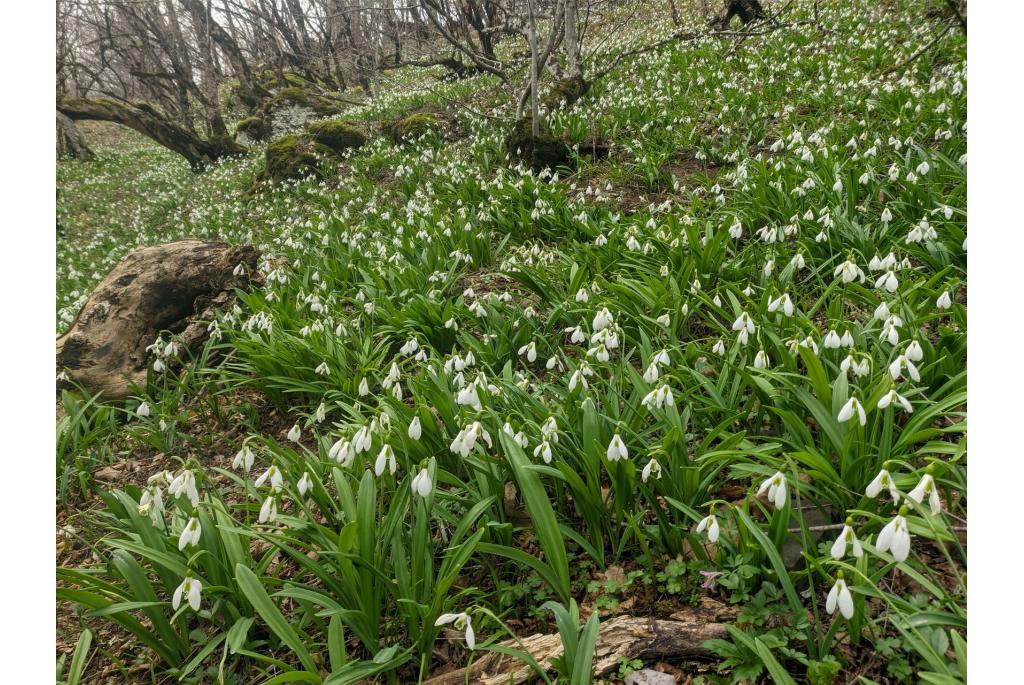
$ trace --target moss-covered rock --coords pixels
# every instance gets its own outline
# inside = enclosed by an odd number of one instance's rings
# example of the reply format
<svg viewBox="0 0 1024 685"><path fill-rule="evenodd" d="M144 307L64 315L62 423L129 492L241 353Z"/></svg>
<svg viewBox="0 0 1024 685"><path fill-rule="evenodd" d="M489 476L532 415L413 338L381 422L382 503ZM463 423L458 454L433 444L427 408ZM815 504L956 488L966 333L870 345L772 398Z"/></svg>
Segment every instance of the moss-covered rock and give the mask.
<svg viewBox="0 0 1024 685"><path fill-rule="evenodd" d="M563 78L553 83L548 94L541 100L547 110L554 110L563 107L569 107L579 100L587 91L590 84L580 76Z"/></svg>
<svg viewBox="0 0 1024 685"><path fill-rule="evenodd" d="M335 120L313 122L307 126L306 130L310 138L317 143L325 146L336 152L342 152L349 149L356 149L365 144L367 137L363 132L346 122Z"/></svg>
<svg viewBox="0 0 1024 685"><path fill-rule="evenodd" d="M264 103L263 112L270 112L281 107L292 106L306 107L322 115L330 115L339 113L342 109L330 100L320 95L308 91L300 87L294 86L278 90L273 96Z"/></svg>
<svg viewBox="0 0 1024 685"><path fill-rule="evenodd" d="M532 134L532 119L528 117L515 125L506 142L506 148L511 157L522 161L530 165L533 169L554 168L570 164L572 158L570 146L563 140L557 137L541 125L539 133L535 138Z"/></svg>
<svg viewBox="0 0 1024 685"><path fill-rule="evenodd" d="M265 140L270 134L271 130L269 125L265 118L257 116L250 116L239 121L236 127L236 135L243 135L250 140L257 141Z"/></svg>
<svg viewBox="0 0 1024 685"><path fill-rule="evenodd" d="M320 176L320 166L324 157L333 156L333 150L302 136L288 135L274 141L268 145L265 153L266 163L261 179L278 181L301 178L311 175Z"/></svg>
<svg viewBox="0 0 1024 685"><path fill-rule="evenodd" d="M432 130L436 130L439 126L439 120L435 114L428 112L417 112L395 121L386 127L386 132L396 143L400 143L418 138Z"/></svg>

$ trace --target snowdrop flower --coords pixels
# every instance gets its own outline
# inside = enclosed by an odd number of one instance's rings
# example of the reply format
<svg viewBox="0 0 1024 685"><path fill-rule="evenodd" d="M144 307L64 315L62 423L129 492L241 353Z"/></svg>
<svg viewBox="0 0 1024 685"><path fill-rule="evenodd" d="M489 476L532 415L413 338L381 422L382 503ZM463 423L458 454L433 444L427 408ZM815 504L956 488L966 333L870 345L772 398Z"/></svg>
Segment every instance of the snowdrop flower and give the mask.
<svg viewBox="0 0 1024 685"><path fill-rule="evenodd" d="M892 221L892 214L889 208L885 207L882 212L880 216L881 221L886 225Z"/></svg>
<svg viewBox="0 0 1024 685"><path fill-rule="evenodd" d="M527 361L531 363L536 361L537 355L536 344L532 341L518 349L518 355L521 356L526 355Z"/></svg>
<svg viewBox="0 0 1024 685"><path fill-rule="evenodd" d="M830 329L823 340L823 346L827 349L839 349L842 345L842 341L839 335L834 329Z"/></svg>
<svg viewBox="0 0 1024 685"><path fill-rule="evenodd" d="M138 407L136 411L136 415L140 418L148 418L151 414L151 410L149 404L144 400Z"/></svg>
<svg viewBox="0 0 1024 685"><path fill-rule="evenodd" d="M168 491L173 497L177 497L183 494L187 496L192 506L197 506L199 502L199 498L194 471L185 469L173 479L168 487Z"/></svg>
<svg viewBox="0 0 1024 685"><path fill-rule="evenodd" d="M850 619L854 616L854 607L852 595L843 578L843 572L839 571L834 585L827 596L826 603L826 610L830 615L835 613L837 606L843 618Z"/></svg>
<svg viewBox="0 0 1024 685"><path fill-rule="evenodd" d="M190 576L186 576L174 592L172 598L172 610L177 611L181 605L183 595L186 599L187 603L193 610L198 612L201 604L201 599L202 583Z"/></svg>
<svg viewBox="0 0 1024 685"><path fill-rule="evenodd" d="M858 540L852 527L852 519L848 518L841 532L831 548L830 553L833 559L840 560L846 555L847 547L850 546L852 554L856 558L860 558L863 554L863 549L859 540Z"/></svg>
<svg viewBox="0 0 1024 685"><path fill-rule="evenodd" d="M428 469L425 467L420 469L419 473L414 478L411 485L412 491L421 497L426 498L432 492L432 481Z"/></svg>
<svg viewBox="0 0 1024 685"><path fill-rule="evenodd" d="M755 356L754 362L753 366L757 369L764 369L768 368L770 364L769 359L767 355L764 350L760 350Z"/></svg>
<svg viewBox="0 0 1024 685"><path fill-rule="evenodd" d="M644 467L641 474L643 483L646 483L651 476L653 475L655 479L660 479L662 471L660 464L656 459L652 458Z"/></svg>
<svg viewBox="0 0 1024 685"><path fill-rule="evenodd" d="M840 410L836 420L841 423L848 421L856 414L858 418L858 422L862 427L866 425L866 413L859 399L854 396L847 401Z"/></svg>
<svg viewBox="0 0 1024 685"><path fill-rule="evenodd" d="M949 294L948 290L942 293L936 300L936 305L939 309L944 310L948 310L951 306L952 302L950 294Z"/></svg>
<svg viewBox="0 0 1024 685"><path fill-rule="evenodd" d="M552 457L552 452L550 444L548 440L544 440L533 450L534 457L540 456L546 464L550 464Z"/></svg>
<svg viewBox="0 0 1024 685"><path fill-rule="evenodd" d="M271 523L275 521L277 516L277 505L275 495L268 495L265 499L261 507L258 518L258 523Z"/></svg>
<svg viewBox="0 0 1024 685"><path fill-rule="evenodd" d="M255 487L260 487L269 480L270 486L274 492L279 492L283 484L283 476L276 464L272 464L255 482Z"/></svg>
<svg viewBox="0 0 1024 685"><path fill-rule="evenodd" d="M706 530L707 532L708 541L715 544L718 540L720 535L720 529L719 524L715 515L711 513L700 521L696 528L696 532L698 535Z"/></svg>
<svg viewBox="0 0 1024 685"><path fill-rule="evenodd" d="M659 369L657 363L651 362L643 374L644 381L650 384L655 382L659 379L660 375Z"/></svg>
<svg viewBox="0 0 1024 685"><path fill-rule="evenodd" d="M615 461L628 458L628 450L617 432L615 433L607 448L606 454L609 461Z"/></svg>
<svg viewBox="0 0 1024 685"><path fill-rule="evenodd" d="M852 335L849 330L845 331L840 340L841 346L848 348L852 348L854 345L854 340Z"/></svg>
<svg viewBox="0 0 1024 685"><path fill-rule="evenodd" d="M768 306L768 311L773 312L781 310L785 316L792 316L794 312L794 305L788 293L784 293L783 295L771 301Z"/></svg>
<svg viewBox="0 0 1024 685"><path fill-rule="evenodd" d="M895 402L902 407L906 413L913 413L913 408L910 402L904 397L898 394L894 387L889 392L882 396L877 405L879 409L885 409Z"/></svg>
<svg viewBox="0 0 1024 685"><path fill-rule="evenodd" d="M298 442L301 437L301 430L297 422L289 431L287 435L287 439L293 442Z"/></svg>
<svg viewBox="0 0 1024 685"><path fill-rule="evenodd" d="M421 422L419 417L415 416L410 423L408 429L408 436L412 439L416 441L420 439L422 432Z"/></svg>
<svg viewBox="0 0 1024 685"><path fill-rule="evenodd" d="M904 354L907 360L914 362L922 361L924 356L923 350L918 340L915 339L910 342Z"/></svg>
<svg viewBox="0 0 1024 685"><path fill-rule="evenodd" d="M750 334L756 333L756 326L747 312L743 311L740 315L734 322L732 326L732 330L737 331L744 331Z"/></svg>
<svg viewBox="0 0 1024 685"><path fill-rule="evenodd" d="M720 338L712 347L712 352L719 355L724 355L726 351L724 343Z"/></svg>
<svg viewBox="0 0 1024 685"><path fill-rule="evenodd" d="M927 175L930 170L930 166L927 161L923 161L917 166L916 170L918 175L921 176Z"/></svg>
<svg viewBox="0 0 1024 685"><path fill-rule="evenodd" d="M384 471L387 466L390 474L394 475L397 470L397 464L395 454L393 450L389 444L385 443L382 447L375 461L374 470L375 475L379 477Z"/></svg>
<svg viewBox="0 0 1024 685"><path fill-rule="evenodd" d="M353 437L352 444L355 454L358 454L369 450L372 445L372 427L368 425L365 425L360 427L360 428Z"/></svg>
<svg viewBox="0 0 1024 685"><path fill-rule="evenodd" d="M161 373L166 370L166 366L164 362L160 359L156 359L152 364L152 368L155 373Z"/></svg>
<svg viewBox="0 0 1024 685"><path fill-rule="evenodd" d="M883 321L888 320L891 316L891 312L887 303L883 301L874 311L874 319Z"/></svg>
<svg viewBox="0 0 1024 685"><path fill-rule="evenodd" d="M328 456L336 461L344 468L348 468L353 463L355 455L355 450L349 441L342 436L333 444L329 451Z"/></svg>
<svg viewBox="0 0 1024 685"><path fill-rule="evenodd" d="M649 409L656 408L661 409L668 405L674 404L674 397L671 388L664 384L651 391L642 399L641 404Z"/></svg>
<svg viewBox="0 0 1024 685"><path fill-rule="evenodd" d="M369 386L366 378L365 377L361 379L358 388L358 392L359 396L366 396L369 392Z"/></svg>
<svg viewBox="0 0 1024 685"><path fill-rule="evenodd" d="M907 497L920 504L927 495L929 502L930 510L933 515L938 515L941 511L941 501L935 481L931 473L926 472L922 477L916 487L907 494Z"/></svg>
<svg viewBox="0 0 1024 685"><path fill-rule="evenodd" d="M849 259L836 268L833 276L840 277L843 283L849 283L859 279L861 283L865 283L866 277L862 269Z"/></svg>
<svg viewBox="0 0 1024 685"><path fill-rule="evenodd" d="M612 315L607 308L602 308L595 316L592 323L592 327L595 332L600 332L609 326L613 321Z"/></svg>
<svg viewBox="0 0 1024 685"><path fill-rule="evenodd" d="M743 230L742 225L738 219L734 219L733 223L728 230L729 235L734 239L739 239L742 235Z"/></svg>
<svg viewBox="0 0 1024 685"><path fill-rule="evenodd" d="M899 493L895 486L894 482L890 473L885 465L867 487L865 491L866 496L873 499L879 495L883 488L887 489L894 502L898 502L900 497Z"/></svg>
<svg viewBox="0 0 1024 685"><path fill-rule="evenodd" d="M569 327L564 330L565 333L571 333L570 340L572 343L577 344L584 342L586 339L585 335L579 325L575 327Z"/></svg>
<svg viewBox="0 0 1024 685"><path fill-rule="evenodd" d="M192 516L180 533L178 544L179 551L183 551L186 546L194 546L198 545L202 531L202 528L198 518Z"/></svg>
<svg viewBox="0 0 1024 685"><path fill-rule="evenodd" d="M435 627L453 623L456 630L464 630L466 643L470 650L475 650L475 636L470 616L467 613L463 612L458 614L452 613L446 613L439 616L435 622Z"/></svg>
<svg viewBox="0 0 1024 685"><path fill-rule="evenodd" d="M916 382L920 382L920 375L914 363L907 358L905 354L897 356L895 360L888 366L890 377L895 381L901 377L903 369L906 369L911 379Z"/></svg>
<svg viewBox="0 0 1024 685"><path fill-rule="evenodd" d="M415 338L411 338L400 348L400 352L405 355L410 355L414 353L418 350L419 346L418 342Z"/></svg>
<svg viewBox="0 0 1024 685"><path fill-rule="evenodd" d="M761 496L767 493L767 499L774 505L776 509L781 509L786 503L788 498L787 483L786 476L782 472L778 472L764 481L757 492L757 496Z"/></svg>
<svg viewBox="0 0 1024 685"><path fill-rule="evenodd" d="M894 271L889 270L876 280L875 285L876 288L883 288L890 293L895 292L898 288L899 283Z"/></svg>
<svg viewBox="0 0 1024 685"><path fill-rule="evenodd" d="M308 472L304 472L302 476L297 484L297 488L300 496L304 496L312 487L313 483L310 476Z"/></svg>
<svg viewBox="0 0 1024 685"><path fill-rule="evenodd" d="M585 303L589 301L589 294L585 288L580 288L577 292L575 296L575 301L578 302Z"/></svg>
<svg viewBox="0 0 1024 685"><path fill-rule="evenodd" d="M896 561L901 562L906 560L910 552L911 539L906 518L907 508L903 505L898 513L881 531L876 542L876 549L880 552L890 551Z"/></svg>
<svg viewBox="0 0 1024 685"><path fill-rule="evenodd" d="M660 316L656 319L657 323L664 327L669 327L671 320L670 315L666 313Z"/></svg>
<svg viewBox="0 0 1024 685"><path fill-rule="evenodd" d="M253 465L255 456L251 449L247 445L243 445L242 449L237 452L232 463L232 468L237 469L242 469L245 471L249 471Z"/></svg>
<svg viewBox="0 0 1024 685"><path fill-rule="evenodd" d="M799 252L797 252L792 259L790 263L793 265L796 271L800 271L804 268L806 264L804 256Z"/></svg>
<svg viewBox="0 0 1024 685"><path fill-rule="evenodd" d="M163 513L163 507L161 489L158 485L150 485L142 492L137 509L140 515L149 516L155 526Z"/></svg>

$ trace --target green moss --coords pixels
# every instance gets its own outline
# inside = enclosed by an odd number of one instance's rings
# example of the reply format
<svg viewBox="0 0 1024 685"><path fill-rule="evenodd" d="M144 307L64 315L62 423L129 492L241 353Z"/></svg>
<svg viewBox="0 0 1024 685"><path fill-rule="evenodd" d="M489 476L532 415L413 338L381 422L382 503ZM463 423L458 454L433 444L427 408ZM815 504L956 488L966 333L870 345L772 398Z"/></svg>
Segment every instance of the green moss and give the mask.
<svg viewBox="0 0 1024 685"><path fill-rule="evenodd" d="M302 178L309 175L320 175L320 165L324 156L332 156L332 151L328 148L304 137L292 135L287 135L269 144L265 152L266 164L262 177L265 180L280 180Z"/></svg>
<svg viewBox="0 0 1024 685"><path fill-rule="evenodd" d="M532 119L528 117L515 126L506 141L507 150L512 158L522 160L536 170L569 165L571 159L571 149L567 143L554 135L542 126L537 137L532 136Z"/></svg>
<svg viewBox="0 0 1024 685"><path fill-rule="evenodd" d="M263 117L255 116L250 116L239 121L236 127L236 135L244 135L251 140L260 141L264 140L270 135L270 127Z"/></svg>
<svg viewBox="0 0 1024 685"><path fill-rule="evenodd" d="M416 139L429 132L438 128L439 122L437 116L428 112L417 112L396 121L385 127L387 134L397 143Z"/></svg>
<svg viewBox="0 0 1024 685"><path fill-rule="evenodd" d="M548 110L554 110L563 107L569 107L579 100L586 92L590 85L581 77L570 77L557 81L552 85L548 94L541 100Z"/></svg>
<svg viewBox="0 0 1024 685"><path fill-rule="evenodd" d="M311 123L306 129L312 140L329 148L336 152L341 152L345 150L358 148L365 144L367 137L363 132L346 122L335 120L328 120Z"/></svg>

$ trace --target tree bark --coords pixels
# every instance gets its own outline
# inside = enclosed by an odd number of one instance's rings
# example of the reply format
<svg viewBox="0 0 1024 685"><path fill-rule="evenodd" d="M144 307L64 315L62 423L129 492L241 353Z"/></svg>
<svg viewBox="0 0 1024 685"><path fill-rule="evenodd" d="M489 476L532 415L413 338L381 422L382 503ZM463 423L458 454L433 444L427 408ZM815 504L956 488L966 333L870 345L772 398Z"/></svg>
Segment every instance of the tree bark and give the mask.
<svg viewBox="0 0 1024 685"><path fill-rule="evenodd" d="M725 0L724 6L720 14L712 21L712 25L716 25L722 30L727 29L730 22L734 16L738 16L744 26L756 20L767 18L763 8L758 0Z"/></svg>
<svg viewBox="0 0 1024 685"><path fill-rule="evenodd" d="M58 111L56 115L58 155L63 155L85 161L94 159L94 153L87 145L81 133L70 118Z"/></svg>
<svg viewBox="0 0 1024 685"><path fill-rule="evenodd" d="M73 121L90 120L110 121L132 128L161 145L185 157L194 170L199 170L222 157L244 152L244 148L229 138L220 138L204 140L161 115L153 108L143 104L133 105L107 99L62 98L57 100L57 110Z"/></svg>
<svg viewBox="0 0 1024 685"><path fill-rule="evenodd" d="M138 249L115 267L94 290L66 334L58 338L56 345L56 365L90 393L102 393L102 400L122 399L132 394L132 387L145 385L150 362L147 349L164 330L177 333L183 345L195 352L207 333L207 323L217 308L229 304L236 289L249 286L250 275L256 273L259 251L251 246L232 246L222 243L187 240ZM234 274L239 264L244 264L243 273Z"/></svg>
<svg viewBox="0 0 1024 685"><path fill-rule="evenodd" d="M601 622L594 658L594 676L600 677L617 670L621 659L657 660L662 659L707 659L713 655L702 644L707 640L727 637L727 631L723 622L734 620L737 610L705 597L697 609L678 612L667 620L621 615ZM480 685L520 685L536 675L529 666L517 659L496 653L490 653L477 659L469 669L463 668L428 679L423 685L460 685L466 681ZM557 634L537 634L517 640L508 640L501 643L505 647L529 652L545 670L551 670L553 660L563 653L561 637Z"/></svg>

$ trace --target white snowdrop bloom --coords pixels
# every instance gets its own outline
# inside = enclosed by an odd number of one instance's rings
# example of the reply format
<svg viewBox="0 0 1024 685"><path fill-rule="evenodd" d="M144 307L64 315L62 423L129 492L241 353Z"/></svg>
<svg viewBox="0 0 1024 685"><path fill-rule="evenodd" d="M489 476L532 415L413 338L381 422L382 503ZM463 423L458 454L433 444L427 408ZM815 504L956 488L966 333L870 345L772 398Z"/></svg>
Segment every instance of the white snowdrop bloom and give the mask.
<svg viewBox="0 0 1024 685"><path fill-rule="evenodd" d="M446 329L453 330L458 330L458 323L453 316L445 321L444 325Z"/></svg>
<svg viewBox="0 0 1024 685"><path fill-rule="evenodd" d="M324 376L329 375L330 371L328 364L326 362L322 362L321 364L317 366L314 370L316 374Z"/></svg>
<svg viewBox="0 0 1024 685"><path fill-rule="evenodd" d="M264 500L259 513L258 518L258 523L273 523L277 517L277 503L274 495L268 495Z"/></svg>
<svg viewBox="0 0 1024 685"><path fill-rule="evenodd" d="M927 161L923 161L916 167L916 171L919 176L923 176L928 174L930 170L930 166Z"/></svg>
<svg viewBox="0 0 1024 685"><path fill-rule="evenodd" d="M535 448L533 453L535 457L540 456L547 465L552 461L552 450L549 441L545 439Z"/></svg>
<svg viewBox="0 0 1024 685"><path fill-rule="evenodd" d="M837 267L834 272L834 276L840 277L843 283L849 283L858 280L862 283L867 279L862 269L854 262L848 259Z"/></svg>
<svg viewBox="0 0 1024 685"><path fill-rule="evenodd" d="M742 236L743 230L742 224L738 219L734 219L734 221L728 230L729 235L734 239L738 239Z"/></svg>
<svg viewBox="0 0 1024 685"><path fill-rule="evenodd" d="M381 476L386 467L390 474L394 475L397 470L397 464L394 451L389 444L385 443L382 447L375 461L374 472L377 477Z"/></svg>
<svg viewBox="0 0 1024 685"><path fill-rule="evenodd" d="M475 650L475 634L472 625L471 618L467 613L463 612L458 614L452 613L443 613L435 622L435 627L453 623L456 630L464 630L466 643L470 650Z"/></svg>
<svg viewBox="0 0 1024 685"><path fill-rule="evenodd" d="M890 376L894 381L899 379L904 369L906 370L912 380L916 382L920 382L920 375L914 363L907 358L905 354L896 357L892 363L888 367Z"/></svg>
<svg viewBox="0 0 1024 685"><path fill-rule="evenodd" d="M829 615L834 614L837 608L838 608L842 616L848 620L852 618L854 614L854 605L852 596L843 577L842 570L837 575L837 580L828 594L826 600L826 610Z"/></svg>
<svg viewBox="0 0 1024 685"><path fill-rule="evenodd" d="M894 321L894 317L890 317L883 325L882 329L879 336L879 340L886 340L889 344L894 346L899 343L899 330L897 325Z"/></svg>
<svg viewBox="0 0 1024 685"><path fill-rule="evenodd" d="M342 436L333 444L329 451L328 456L339 463L344 468L348 468L353 463L355 456L355 450L349 441Z"/></svg>
<svg viewBox="0 0 1024 685"><path fill-rule="evenodd" d="M722 301L720 296L716 293L712 300L715 305L715 306L720 307L722 306Z"/></svg>
<svg viewBox="0 0 1024 685"><path fill-rule="evenodd" d="M606 362L610 359L610 355L605 345L602 344L587 350L587 356L594 356L599 361Z"/></svg>
<svg viewBox="0 0 1024 685"><path fill-rule="evenodd" d="M608 240L607 236L602 233L595 238L594 243L597 246L602 246L606 244Z"/></svg>
<svg viewBox="0 0 1024 685"><path fill-rule="evenodd" d="M925 473L914 489L907 493L907 497L921 504L926 496L928 498L930 510L933 515L938 515L941 511L942 507L938 489L933 477L930 473Z"/></svg>
<svg viewBox="0 0 1024 685"><path fill-rule="evenodd" d="M671 358L667 349L663 348L653 355L652 362L660 365L671 366Z"/></svg>
<svg viewBox="0 0 1024 685"><path fill-rule="evenodd" d="M668 405L674 404L674 397L670 387L664 384L651 391L642 399L641 404L649 409L656 408L661 409Z"/></svg>
<svg viewBox="0 0 1024 685"><path fill-rule="evenodd" d="M541 426L541 430L543 437L557 443L558 441L557 431L558 429L556 420L554 416L549 416Z"/></svg>
<svg viewBox="0 0 1024 685"><path fill-rule="evenodd" d="M564 329L564 333L571 333L570 342L577 344L584 342L586 339L585 335L579 325L575 327L571 327Z"/></svg>
<svg viewBox="0 0 1024 685"><path fill-rule="evenodd" d="M548 370L552 370L557 367L560 371L562 369L562 365L560 360L557 355L549 358L545 363L545 368Z"/></svg>
<svg viewBox="0 0 1024 685"><path fill-rule="evenodd" d="M616 461L628 458L628 449L621 439L618 433L615 433L606 450L606 454L609 461Z"/></svg>
<svg viewBox="0 0 1024 685"><path fill-rule="evenodd" d="M248 472L252 467L254 463L255 456L251 449L246 445L244 445L236 454L232 462L232 468L237 469L241 469Z"/></svg>
<svg viewBox="0 0 1024 685"><path fill-rule="evenodd" d="M851 524L851 519L848 519L841 532L830 549L830 553L833 559L840 560L846 555L847 549L850 546L852 555L856 558L860 558L863 554L863 549L860 542L857 538Z"/></svg>
<svg viewBox="0 0 1024 685"><path fill-rule="evenodd" d="M757 492L757 496L761 496L767 493L767 498L769 502L773 504L776 509L780 509L784 507L788 499L787 481L785 474L777 471L774 475L764 481Z"/></svg>
<svg viewBox="0 0 1024 685"><path fill-rule="evenodd" d="M838 422L842 423L848 421L856 415L859 423L862 427L866 425L866 413L859 399L854 396L847 401L840 410L837 417Z"/></svg>
<svg viewBox="0 0 1024 685"><path fill-rule="evenodd" d="M172 598L172 609L176 611L181 607L182 599L185 596L187 604L198 613L201 603L202 582L190 576L186 576L174 592Z"/></svg>
<svg viewBox="0 0 1024 685"><path fill-rule="evenodd" d="M589 301L589 295L586 288L580 288L577 292L575 296L575 301L585 303Z"/></svg>
<svg viewBox="0 0 1024 685"><path fill-rule="evenodd" d="M889 208L885 207L881 213L880 218L883 224L887 224L891 222L893 217L891 212Z"/></svg>
<svg viewBox="0 0 1024 685"><path fill-rule="evenodd" d="M948 291L944 291L936 300L936 305L939 309L944 310L948 310L951 306L952 302L951 297Z"/></svg>
<svg viewBox="0 0 1024 685"><path fill-rule="evenodd" d="M749 314L744 310L735 321L732 326L732 330L737 331L745 331L751 334L756 333L756 326Z"/></svg>
<svg viewBox="0 0 1024 685"><path fill-rule="evenodd" d="M415 416L410 423L408 429L407 433L410 438L417 441L420 439L422 432L421 422L419 416Z"/></svg>
<svg viewBox="0 0 1024 685"><path fill-rule="evenodd" d="M370 449L372 445L372 424L361 426L353 437L352 444L355 454L359 454Z"/></svg>
<svg viewBox="0 0 1024 685"><path fill-rule="evenodd" d="M418 342L415 338L411 338L400 348L400 352L405 355L410 355L415 353L419 348Z"/></svg>
<svg viewBox="0 0 1024 685"><path fill-rule="evenodd" d="M669 327L671 320L670 315L666 313L660 316L656 319L657 323L664 327Z"/></svg>
<svg viewBox="0 0 1024 685"><path fill-rule="evenodd" d="M913 362L919 362L923 360L924 354L923 350L918 340L914 338L908 345L904 355L907 359Z"/></svg>
<svg viewBox="0 0 1024 685"><path fill-rule="evenodd" d="M320 402L318 406L314 413L313 419L317 423L321 423L325 420L326 416L326 406L324 402Z"/></svg>
<svg viewBox="0 0 1024 685"><path fill-rule="evenodd" d="M748 344L749 336L747 329L743 329L738 332L737 336L737 340L739 344L744 346Z"/></svg>
<svg viewBox="0 0 1024 685"><path fill-rule="evenodd" d="M766 262L762 270L762 275L766 278L770 277L774 270L775 263L774 259L770 259L766 261Z"/></svg>
<svg viewBox="0 0 1024 685"><path fill-rule="evenodd" d="M526 355L528 362L532 363L536 361L537 355L536 344L532 341L525 345L520 347L517 354L520 356Z"/></svg>
<svg viewBox="0 0 1024 685"><path fill-rule="evenodd" d="M149 516L155 526L162 516L163 510L163 506L161 488L155 485L151 485L144 489L140 498L137 509L140 515Z"/></svg>
<svg viewBox="0 0 1024 685"><path fill-rule="evenodd" d="M202 531L202 527L197 517L191 517L182 530L179 537L178 546L179 551L183 551L186 546L195 546L199 543Z"/></svg>
<svg viewBox="0 0 1024 685"><path fill-rule="evenodd" d="M716 516L712 513L701 520L696 527L696 532L698 535L706 530L707 532L708 541L715 544L718 540L720 535L720 528Z"/></svg>
<svg viewBox="0 0 1024 685"><path fill-rule="evenodd" d="M308 472L304 472L302 476L297 484L297 488L300 496L304 496L313 486L313 482Z"/></svg>
<svg viewBox="0 0 1024 685"><path fill-rule="evenodd" d="M843 334L840 340L841 346L847 348L852 348L855 343L854 339L851 333L847 329Z"/></svg>
<svg viewBox="0 0 1024 685"><path fill-rule="evenodd" d="M361 379L358 388L358 394L362 397L368 395L370 391L367 379L365 377Z"/></svg>
<svg viewBox="0 0 1024 685"><path fill-rule="evenodd" d="M888 175L891 182L894 182L898 180L900 172L899 168L895 163L890 166L888 171Z"/></svg>
<svg viewBox="0 0 1024 685"><path fill-rule="evenodd" d="M298 442L301 437L301 431L300 427L297 422L288 432L287 439L293 442Z"/></svg>
<svg viewBox="0 0 1024 685"><path fill-rule="evenodd" d="M876 549L880 552L889 551L897 562L905 561L909 554L911 543L911 538L906 518L907 509L904 505L896 516L880 531L876 543Z"/></svg>
<svg viewBox="0 0 1024 685"><path fill-rule="evenodd" d="M268 482L274 492L279 491L283 485L283 476L276 464L272 464L263 474L256 479L255 483L255 487L259 488Z"/></svg>
<svg viewBox="0 0 1024 685"><path fill-rule="evenodd" d="M427 468L422 468L412 481L411 488L413 492L423 498L426 498L431 493L433 485L431 477Z"/></svg>
<svg viewBox="0 0 1024 685"><path fill-rule="evenodd" d="M879 400L877 405L879 409L884 409L895 403L903 407L904 411L907 413L913 413L913 408L910 402L896 391L893 387L889 392L882 396Z"/></svg>
<svg viewBox="0 0 1024 685"><path fill-rule="evenodd" d="M607 308L602 308L595 316L592 323L592 327L596 333L603 330L613 323L613 319L612 315Z"/></svg>
<svg viewBox="0 0 1024 685"><path fill-rule="evenodd" d="M832 187L833 192L838 193L843 193L843 185L842 180L837 180Z"/></svg>
<svg viewBox="0 0 1024 685"><path fill-rule="evenodd" d="M815 341L808 334L799 344L803 347L811 349L816 356L819 352L818 346Z"/></svg>
<svg viewBox="0 0 1024 685"><path fill-rule="evenodd" d="M174 497L185 495L193 506L197 506L199 502L199 496L194 472L189 469L184 469L172 480L168 487L168 493Z"/></svg>
<svg viewBox="0 0 1024 685"><path fill-rule="evenodd" d="M715 342L712 348L712 352L719 355L725 355L726 350L724 342L720 339Z"/></svg>
<svg viewBox="0 0 1024 685"><path fill-rule="evenodd" d="M804 257L801 252L797 252L791 260L790 264L798 271L804 269L806 264Z"/></svg>
<svg viewBox="0 0 1024 685"><path fill-rule="evenodd" d="M769 367L770 361L767 355L764 350L759 350L755 356L753 366L757 369L765 369Z"/></svg>
<svg viewBox="0 0 1024 685"><path fill-rule="evenodd" d="M888 304L886 302L882 301L874 311L874 318L877 320L886 320L890 318L891 314Z"/></svg>
<svg viewBox="0 0 1024 685"><path fill-rule="evenodd" d="M658 365L656 363L652 362L646 369L643 375L644 380L651 385L658 380L660 376Z"/></svg>
<svg viewBox="0 0 1024 685"><path fill-rule="evenodd" d="M892 293L898 289L899 283L894 271L890 270L885 273L875 281L875 288L883 288L888 292Z"/></svg>
<svg viewBox="0 0 1024 685"><path fill-rule="evenodd" d="M642 482L646 483L652 475L656 480L661 478L662 470L658 460L651 458L642 470L641 476L642 478Z"/></svg>
<svg viewBox="0 0 1024 685"><path fill-rule="evenodd" d="M839 335L834 329L830 329L823 340L823 346L827 349L837 349L841 347L842 341Z"/></svg>
<svg viewBox="0 0 1024 685"><path fill-rule="evenodd" d="M145 401L143 401L136 410L136 415L140 418L148 418L151 414L151 410L149 404Z"/></svg>
<svg viewBox="0 0 1024 685"><path fill-rule="evenodd" d="M867 487L865 491L866 496L873 499L879 495L883 488L887 490L894 502L898 502L900 498L899 491L896 489L893 478L887 469L883 467Z"/></svg>
<svg viewBox="0 0 1024 685"><path fill-rule="evenodd" d="M827 233L824 231L820 231L815 237L815 241L819 243L824 242L828 239Z"/></svg>
<svg viewBox="0 0 1024 685"><path fill-rule="evenodd" d="M794 305L788 293L784 293L784 294L770 302L768 306L768 311L771 312L781 311L785 316L792 316L794 312Z"/></svg>

